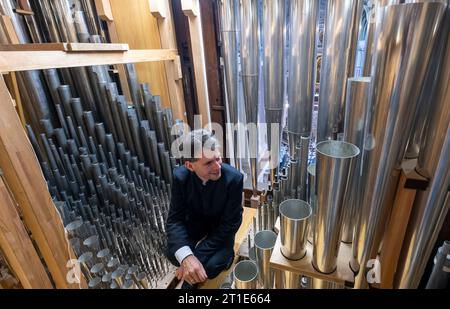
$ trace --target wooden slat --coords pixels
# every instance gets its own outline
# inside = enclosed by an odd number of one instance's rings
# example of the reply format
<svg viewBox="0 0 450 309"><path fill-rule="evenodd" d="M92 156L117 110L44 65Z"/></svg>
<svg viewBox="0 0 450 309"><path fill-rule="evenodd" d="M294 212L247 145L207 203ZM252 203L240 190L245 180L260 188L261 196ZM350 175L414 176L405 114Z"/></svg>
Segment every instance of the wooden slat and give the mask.
<svg viewBox="0 0 450 309"><path fill-rule="evenodd" d="M18 44L19 42L19 40L16 33L10 17L5 15L1 15L0 18L0 22L5 34L6 34L7 38L6 38L8 42L10 42L12 44Z"/></svg>
<svg viewBox="0 0 450 309"><path fill-rule="evenodd" d="M33 16L34 14L34 12L30 10L18 9L14 9L14 12L21 15L26 15Z"/></svg>
<svg viewBox="0 0 450 309"><path fill-rule="evenodd" d="M0 178L0 248L17 277L24 288L28 288L49 289L53 288L50 280L45 270L22 222L16 209L16 206L9 193L1 177Z"/></svg>
<svg viewBox="0 0 450 309"><path fill-rule="evenodd" d="M170 90L169 93L171 106L175 119L186 120L185 112L186 114L182 80L182 74L180 57L178 55L175 60L170 62L165 62L165 70L167 79L167 83ZM177 49L176 35L175 34L172 12L169 0L158 0L160 1L149 0L150 11L158 19L158 27L161 40L161 47L167 49Z"/></svg>
<svg viewBox="0 0 450 309"><path fill-rule="evenodd" d="M67 282L66 277L68 270L66 266L68 261L75 257L65 237L65 232L59 215L49 193L45 180L34 152L25 132L13 107L10 94L2 77L0 77L0 108L1 112L0 123L0 166L4 173L4 178L7 182L15 199L19 205L26 225L31 232L36 243L57 288L79 288L78 284L71 285ZM81 287L87 287L85 280L81 278Z"/></svg>
<svg viewBox="0 0 450 309"><path fill-rule="evenodd" d="M307 255L302 259L298 261L292 261L285 258L281 253L281 241L280 236L278 236L271 258L270 263L272 268L284 271L288 271L310 277L325 280L329 282L334 282L340 284L351 283L354 279L354 275L349 265L352 254L351 245L347 244L341 243L337 263L337 269L334 273L326 275L316 271L312 264L313 245L308 242L307 247Z"/></svg>
<svg viewBox="0 0 450 309"><path fill-rule="evenodd" d="M383 245L380 257L381 269L381 288L389 289L393 288L393 284L395 273L397 268L402 247L411 212L417 191L418 190L405 188L409 179L417 179L417 175L413 169L409 171L402 170L401 177L398 186L394 204L387 228L386 232L384 235Z"/></svg>
<svg viewBox="0 0 450 309"><path fill-rule="evenodd" d="M23 127L25 127L27 121L25 115L21 98L17 82L17 80L15 72L11 72L7 75L5 75L5 80L7 83L10 90L10 92L15 102L15 106Z"/></svg>
<svg viewBox="0 0 450 309"><path fill-rule="evenodd" d="M56 51L79 52L114 52L122 52L130 50L128 44L115 44L93 43L40 43L38 44L0 44L0 51Z"/></svg>
<svg viewBox="0 0 450 309"><path fill-rule="evenodd" d="M182 8L183 11L186 16L191 17L195 17L199 16L199 12L200 10L198 1L194 0L181 0Z"/></svg>
<svg viewBox="0 0 450 309"><path fill-rule="evenodd" d="M117 34L118 42L125 42L129 44L131 49L161 49L162 47L156 18L151 15L148 0L135 0L131 1L115 0L110 0L112 11L114 18ZM165 63L141 63L136 65L136 71L140 83L149 83L152 94L160 96L164 108L171 107L169 91L174 91L168 86L165 68Z"/></svg>
<svg viewBox="0 0 450 309"><path fill-rule="evenodd" d="M112 12L111 7L109 0L95 0L95 4L98 16L103 20L108 22L112 22L114 20Z"/></svg>
<svg viewBox="0 0 450 309"><path fill-rule="evenodd" d="M75 67L99 65L133 63L146 62L157 62L170 60L174 60L177 55L176 51L161 49L159 50L132 50L125 52L113 52L101 53L103 52L94 53L90 52L68 53L61 51L31 51L9 52L0 52L0 72L7 72L33 70L38 70L54 68Z"/></svg>
<svg viewBox="0 0 450 309"><path fill-rule="evenodd" d="M202 117L203 125L211 123L210 107L208 89L207 85L205 57L204 52L203 35L201 21L201 17L199 11L199 0L182 0L182 9L189 21L189 26L194 69L196 90L199 109L199 111Z"/></svg>
<svg viewBox="0 0 450 309"><path fill-rule="evenodd" d="M7 77L5 77L8 84L10 88L11 93L16 103L16 108L23 126L25 128L26 119L22 101L18 87L17 77L15 72L10 72ZM0 19L0 23L4 33L6 34L6 39L9 44L19 44L19 40L14 28L10 17L1 15Z"/></svg>
<svg viewBox="0 0 450 309"><path fill-rule="evenodd" d="M67 43L39 43L35 44L1 44L0 47L0 51L9 51L13 52L28 51L66 51L67 49Z"/></svg>
<svg viewBox="0 0 450 309"><path fill-rule="evenodd" d="M112 44L94 43L68 43L67 46L67 51L74 52L120 52L120 51L124 52L129 50L129 48L128 44L116 44L110 43Z"/></svg>

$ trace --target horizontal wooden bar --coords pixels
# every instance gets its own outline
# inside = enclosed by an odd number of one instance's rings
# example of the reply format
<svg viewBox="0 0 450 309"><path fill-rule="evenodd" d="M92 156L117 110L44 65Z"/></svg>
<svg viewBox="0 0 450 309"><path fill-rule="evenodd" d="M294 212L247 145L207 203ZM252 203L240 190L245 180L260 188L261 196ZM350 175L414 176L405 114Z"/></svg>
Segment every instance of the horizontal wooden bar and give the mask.
<svg viewBox="0 0 450 309"><path fill-rule="evenodd" d="M0 44L0 51L12 51L16 52L21 51L66 51L68 43L38 43L34 44Z"/></svg>
<svg viewBox="0 0 450 309"><path fill-rule="evenodd" d="M106 44L102 43L69 43L67 46L67 51L70 52L116 52L116 51L120 52L120 51L124 52L129 50L129 45L127 44L111 43Z"/></svg>
<svg viewBox="0 0 450 309"><path fill-rule="evenodd" d="M0 73L7 72L35 70L39 70L55 68L76 67L99 65L150 62L155 62L173 60L177 58L177 51L166 49L155 49L151 50L131 50L124 52L87 52L67 53L64 51L0 51Z"/></svg>
<svg viewBox="0 0 450 309"><path fill-rule="evenodd" d="M41 44L40 43L36 44L0 44L0 51L12 51L16 52L29 51L55 51L78 52L111 52L115 51L120 52L124 52L129 50L129 44L113 43L49 43L45 43Z"/></svg>

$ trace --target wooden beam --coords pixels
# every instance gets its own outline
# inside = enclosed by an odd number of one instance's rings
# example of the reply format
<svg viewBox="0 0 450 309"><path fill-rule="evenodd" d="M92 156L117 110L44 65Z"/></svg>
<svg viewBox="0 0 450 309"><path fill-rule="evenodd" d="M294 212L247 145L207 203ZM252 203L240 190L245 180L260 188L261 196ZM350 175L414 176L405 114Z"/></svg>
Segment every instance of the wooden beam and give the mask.
<svg viewBox="0 0 450 309"><path fill-rule="evenodd" d="M1 44L0 47L0 51L9 51L13 52L24 51L67 51L67 47L68 43L46 43L40 44L42 43L32 44L21 44L17 43L15 44Z"/></svg>
<svg viewBox="0 0 450 309"><path fill-rule="evenodd" d="M209 98L206 74L206 66L204 52L203 34L201 21L201 17L199 13L199 0L182 0L182 10L187 17L189 22L190 37L193 60L194 68L196 90L199 110L202 117L203 125L209 124L211 120Z"/></svg>
<svg viewBox="0 0 450 309"><path fill-rule="evenodd" d="M66 279L69 269L65 266L75 256L65 236L65 231L60 217L49 193L47 185L32 147L13 107L10 94L2 77L0 77L0 108L1 112L0 123L0 167L4 173L4 179L8 184L14 197L21 209L26 226L30 230L57 288L70 288L87 287L86 281L82 277L80 284L69 284Z"/></svg>
<svg viewBox="0 0 450 309"><path fill-rule="evenodd" d="M174 61L168 62L165 63L165 67L167 83L170 90L169 93L171 106L175 119L179 119L187 122L182 80L182 73L180 57L178 55ZM158 19L158 27L161 40L161 47L167 49L177 49L176 35L175 33L172 12L169 0L149 0L150 10L153 15Z"/></svg>
<svg viewBox="0 0 450 309"><path fill-rule="evenodd" d="M199 1L197 0L181 0L182 9L185 15L189 17L195 17L199 16Z"/></svg>
<svg viewBox="0 0 450 309"><path fill-rule="evenodd" d="M167 5L168 3L164 0L160 1L156 0L149 0L150 13L158 19L165 19L167 16Z"/></svg>
<svg viewBox="0 0 450 309"><path fill-rule="evenodd" d="M410 169L403 167L392 210L387 228L383 240L383 244L380 257L381 269L381 279L380 288L389 289L393 288L393 283L395 274L398 264L400 255L410 216L416 195L417 190L407 188L406 185L411 179L416 179L424 178L416 173L414 169Z"/></svg>
<svg viewBox="0 0 450 309"><path fill-rule="evenodd" d="M17 211L15 202L12 199L1 176L0 178L0 248L12 269L23 287L27 289L49 289L53 288L50 280L30 239L26 229Z"/></svg>
<svg viewBox="0 0 450 309"><path fill-rule="evenodd" d="M173 60L177 57L176 51L162 49L160 50L132 50L125 52L90 52L68 53L61 51L34 51L0 52L0 72L8 72L34 70L38 70L54 68L77 67L99 65L118 64L148 62L155 62Z"/></svg>
<svg viewBox="0 0 450 309"><path fill-rule="evenodd" d="M114 20L112 12L111 7L109 0L95 0L95 4L98 16L103 20L108 22L112 22Z"/></svg>
<svg viewBox="0 0 450 309"><path fill-rule="evenodd" d="M25 127L25 126L27 122L24 111L22 101L21 99L16 76L15 72L10 72L10 73L4 76L9 89L12 96L15 102L15 106L23 127Z"/></svg>
<svg viewBox="0 0 450 309"><path fill-rule="evenodd" d="M132 49L162 49L161 40L157 20L154 16L150 14L149 0L135 0L131 1L115 0L110 0L111 5L119 41L128 43ZM165 68L165 63L140 63L135 65L139 83L147 83L153 96L160 96L163 108L171 107L171 102L169 93L172 89L169 90Z"/></svg>
<svg viewBox="0 0 450 309"><path fill-rule="evenodd" d="M1 15L0 22L5 33L7 37L7 41L12 44L19 44L19 40L17 35L16 33L10 17L5 15Z"/></svg>
<svg viewBox="0 0 450 309"><path fill-rule="evenodd" d="M7 81L14 100L15 100L16 104L16 108L23 126L25 128L26 119L22 101L19 90L18 86L17 77L14 72L10 72L6 77L6 81ZM19 44L19 40L16 32L13 25L10 16L1 15L0 18L0 23L4 33L6 34L6 39L8 43L13 44Z"/></svg>
<svg viewBox="0 0 450 309"><path fill-rule="evenodd" d="M122 52L130 50L128 44L114 44L92 43L40 43L36 44L0 44L0 51L55 51L78 52Z"/></svg>
<svg viewBox="0 0 450 309"><path fill-rule="evenodd" d="M121 44L115 43L117 44L111 43L107 44L99 43L68 43L67 46L67 51L74 52L124 52L129 50L130 49L128 44Z"/></svg>

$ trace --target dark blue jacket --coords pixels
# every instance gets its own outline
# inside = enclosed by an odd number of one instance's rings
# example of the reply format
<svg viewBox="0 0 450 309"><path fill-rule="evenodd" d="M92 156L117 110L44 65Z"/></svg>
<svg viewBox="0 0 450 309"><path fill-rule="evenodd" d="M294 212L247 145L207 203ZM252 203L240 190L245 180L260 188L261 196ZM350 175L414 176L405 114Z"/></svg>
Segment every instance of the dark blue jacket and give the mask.
<svg viewBox="0 0 450 309"><path fill-rule="evenodd" d="M205 238L195 249L195 253L204 257L211 256L220 249L227 247L233 250L235 235L242 222L242 207L243 177L241 173L227 164L222 164L222 176L217 182L209 181L204 185L198 176L183 166L175 169L173 176L171 206L168 216L166 228L168 244L168 256L173 256L177 250L184 246L189 246L193 249L199 241Z"/></svg>

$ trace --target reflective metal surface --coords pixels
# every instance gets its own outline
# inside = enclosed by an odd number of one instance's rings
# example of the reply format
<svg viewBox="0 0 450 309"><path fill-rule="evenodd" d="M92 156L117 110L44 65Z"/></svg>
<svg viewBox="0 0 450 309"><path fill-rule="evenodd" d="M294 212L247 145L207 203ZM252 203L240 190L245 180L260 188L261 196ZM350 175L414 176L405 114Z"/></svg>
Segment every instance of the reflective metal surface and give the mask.
<svg viewBox="0 0 450 309"><path fill-rule="evenodd" d="M364 146L364 140L365 118L368 102L368 94L370 83L370 78L363 77L361 78L349 78L347 86L347 98L344 131L344 141L355 145L361 150ZM360 178L364 177L361 173L361 156L358 156L355 163L355 167L353 173L350 177L350 182L344 198L344 203L345 207L344 214L344 218L342 228L342 236L341 240L346 243L351 243L353 239L353 234L355 222L355 215L359 212L360 204Z"/></svg>
<svg viewBox="0 0 450 309"><path fill-rule="evenodd" d="M289 9L290 11L290 23L289 58L288 72L289 76L288 81L288 100L289 104L288 115L288 131L291 133L309 136L311 131L312 114L315 86L316 42L316 30L319 8L319 2L314 0L291 0Z"/></svg>
<svg viewBox="0 0 450 309"><path fill-rule="evenodd" d="M315 230L315 221L317 208L317 204L316 181L316 166L317 165L313 164L309 166L308 167L308 185L307 196L308 202L310 205L312 209L312 213L310 223L310 230L308 238L309 243L313 243L313 237Z"/></svg>
<svg viewBox="0 0 450 309"><path fill-rule="evenodd" d="M277 237L277 235L272 231L265 230L257 233L254 240L256 250L256 254L257 262L259 270L259 278L260 282L264 289L272 289L274 282L274 273L270 266L270 259Z"/></svg>
<svg viewBox="0 0 450 309"><path fill-rule="evenodd" d="M241 74L243 86L245 111L247 124L252 124L257 125L258 121L259 87L260 59L259 49L260 45L259 31L258 4L258 0L250 0L246 1L240 1L240 12L241 56ZM250 135L248 139L250 156L250 162L253 194L256 195L257 189L257 174L258 140ZM239 150L238 153L243 153L244 150ZM253 134L257 134L255 131Z"/></svg>
<svg viewBox="0 0 450 309"><path fill-rule="evenodd" d="M264 59L263 68L264 92L266 122L268 125L268 145L272 160L271 173L271 180L273 181L279 160L280 146L274 139L278 138L271 134L271 123L281 124L284 104L284 84L285 77L284 62L285 28L286 6L285 1L281 1L263 0L262 16L262 34Z"/></svg>
<svg viewBox="0 0 450 309"><path fill-rule="evenodd" d="M397 272L397 286L403 288L416 288L421 278L442 224L449 206L443 199L447 188L444 175L450 170L449 159L449 154L445 152L449 145L449 134L443 135L449 126L450 120L450 37L449 33L450 23L450 10L447 6L445 17L440 30L447 33L442 38L445 47L438 79L437 91L430 101L429 121L424 135L419 158L417 171L424 176L430 178L432 182L428 189L417 193L400 258L402 266Z"/></svg>
<svg viewBox="0 0 450 309"><path fill-rule="evenodd" d="M328 3L325 27L325 34L320 81L319 111L317 133L317 141L320 142L329 139L336 139L338 133L342 133L343 129L345 108L347 78L352 77L354 73L354 63L356 55L357 37L362 11L363 1L351 0L329 0Z"/></svg>
<svg viewBox="0 0 450 309"><path fill-rule="evenodd" d="M418 287L434 245L436 241L450 207L449 189L450 185L450 146L450 126L449 126L442 150L439 162L434 176L428 190L417 195L404 241L398 269L397 269L394 287L399 288L409 289Z"/></svg>
<svg viewBox="0 0 450 309"><path fill-rule="evenodd" d="M299 260L305 257L310 220L312 212L311 207L308 203L300 200L286 200L280 204L279 210L280 212L280 226L281 248L281 252L288 260Z"/></svg>
<svg viewBox="0 0 450 309"><path fill-rule="evenodd" d="M279 289L298 289L302 288L301 285L301 276L298 274L292 272L286 271L276 270L276 275L275 273L276 279L276 288Z"/></svg>
<svg viewBox="0 0 450 309"><path fill-rule="evenodd" d="M317 197L317 209L315 221L315 230L313 242L313 264L316 270L326 274L333 273L336 269L341 237L341 227L344 215L344 196L347 189L350 177L355 166L357 156L361 153L355 145L338 141L325 141L317 145L316 187Z"/></svg>
<svg viewBox="0 0 450 309"><path fill-rule="evenodd" d="M369 260L375 258L379 248L379 235L384 229L384 217L390 204L385 201L394 169L399 166L404 154L407 141L405 137L410 135L419 96L432 48L445 7L442 3L421 3L396 5L381 8L378 15L377 20L375 51L373 58L372 84L369 96L370 104L366 118L366 124L365 145L363 153L363 173L365 177L362 186L362 208L353 243L353 255L352 268L357 272L361 265L365 266ZM365 278L366 269L362 269L355 283L355 287L363 287L367 284Z"/></svg>
<svg viewBox="0 0 450 309"><path fill-rule="evenodd" d="M255 262L247 260L239 262L234 268L233 275L236 289L256 289L258 280L258 267Z"/></svg>

